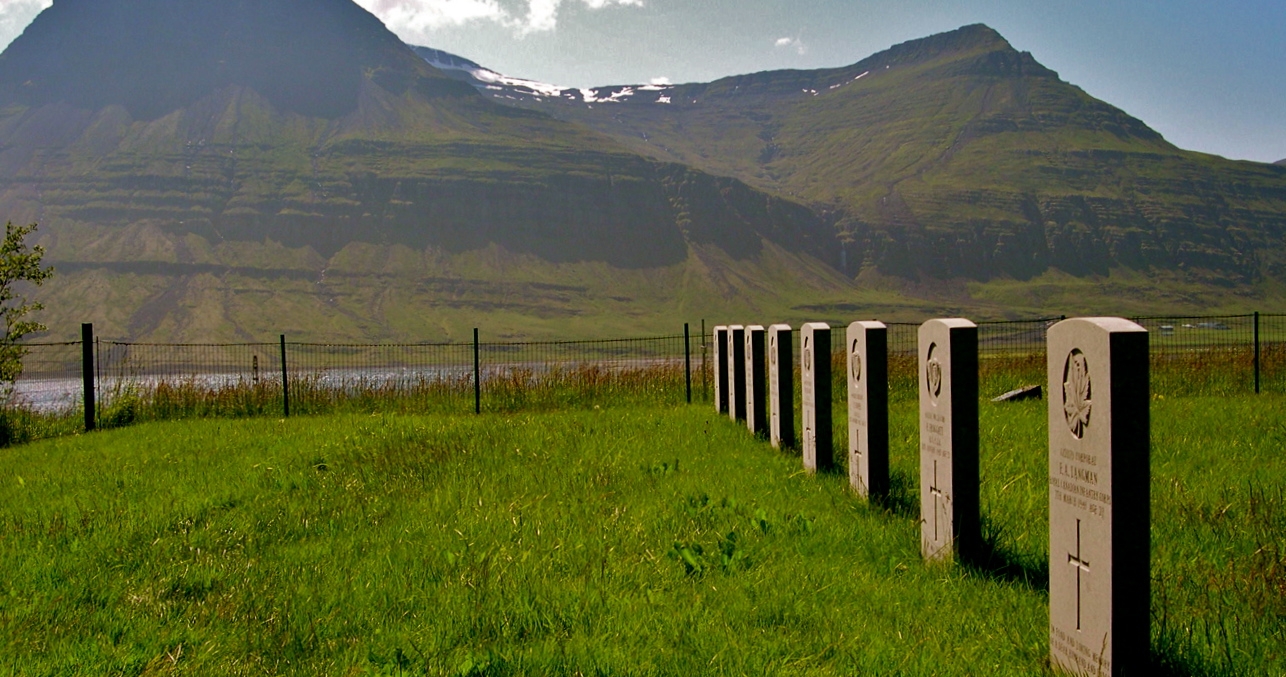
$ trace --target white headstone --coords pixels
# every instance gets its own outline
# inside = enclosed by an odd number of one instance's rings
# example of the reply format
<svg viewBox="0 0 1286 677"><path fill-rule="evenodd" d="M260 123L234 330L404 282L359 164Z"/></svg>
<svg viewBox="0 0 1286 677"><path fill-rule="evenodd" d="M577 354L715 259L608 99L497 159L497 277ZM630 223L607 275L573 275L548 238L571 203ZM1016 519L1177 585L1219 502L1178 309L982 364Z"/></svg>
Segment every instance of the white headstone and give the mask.
<svg viewBox="0 0 1286 677"><path fill-rule="evenodd" d="M1150 508L1149 349L1146 329L1120 318L1084 318L1062 321L1048 330L1050 553L1050 631L1051 661L1058 671L1073 675L1140 675L1150 670Z"/></svg>
<svg viewBox="0 0 1286 677"><path fill-rule="evenodd" d="M747 428L757 436L766 437L768 433L765 362L765 329L757 324L745 328L745 363Z"/></svg>
<svg viewBox="0 0 1286 677"><path fill-rule="evenodd" d="M810 472L830 469L834 463L833 454L830 363L830 326L824 323L806 323L801 330L801 385L803 424L804 429L802 449L803 465Z"/></svg>
<svg viewBox="0 0 1286 677"><path fill-rule="evenodd" d="M714 353L714 401L717 413L724 414L728 412L728 375L727 326L715 326L712 338Z"/></svg>
<svg viewBox="0 0 1286 677"><path fill-rule="evenodd" d="M929 560L952 560L957 554L965 561L977 555L981 542L979 492L978 376L976 324L964 319L935 319L925 323L919 328L920 459L922 556Z"/></svg>
<svg viewBox="0 0 1286 677"><path fill-rule="evenodd" d="M735 421L744 421L746 417L746 401L745 358L744 325L730 325L728 329L728 350L729 418Z"/></svg>
<svg viewBox="0 0 1286 677"><path fill-rule="evenodd" d="M770 412L770 438L772 446L781 449L795 447L794 420L793 336L791 325L775 324L768 328L768 360Z"/></svg>
<svg viewBox="0 0 1286 677"><path fill-rule="evenodd" d="M888 378L887 373L887 327L882 323L873 321L853 322L848 328L846 338L847 368L847 397L850 483L855 492L864 497L882 497L887 495L889 486Z"/></svg>

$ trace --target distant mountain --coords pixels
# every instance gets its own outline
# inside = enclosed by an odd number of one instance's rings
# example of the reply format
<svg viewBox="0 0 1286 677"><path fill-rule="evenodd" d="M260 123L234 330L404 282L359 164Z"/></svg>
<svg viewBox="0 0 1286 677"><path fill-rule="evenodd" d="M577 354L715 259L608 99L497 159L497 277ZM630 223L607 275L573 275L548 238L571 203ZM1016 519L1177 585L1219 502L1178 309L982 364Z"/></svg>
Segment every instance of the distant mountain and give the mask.
<svg viewBox="0 0 1286 677"><path fill-rule="evenodd" d="M217 91L233 85L255 91L279 111L332 120L356 112L367 70L372 71L370 79L387 89L417 89L426 96L460 94L451 81L415 62L377 18L348 0L223 0L217 3L184 0L61 0L40 15L0 58L0 99L33 107L58 104L94 111L119 104L136 120L152 120L189 107Z"/></svg>
<svg viewBox="0 0 1286 677"><path fill-rule="evenodd" d="M469 69L447 71L500 101L588 125L656 159L681 162L801 200L834 222L841 233L848 273L873 272L913 278L1028 279L1056 269L1076 275L1103 274L1120 267L1144 271L1195 271L1224 285L1286 275L1286 173L1266 164L1232 161L1177 149L1142 122L1068 84L987 26L976 25L902 44L844 68L763 72L699 84L601 87L589 90L518 88L503 80L461 77Z"/></svg>
<svg viewBox="0 0 1286 677"><path fill-rule="evenodd" d="M655 302L727 298L733 288L722 266L838 265L835 230L825 217L796 202L670 161L643 156L601 133L536 112L499 105L419 58L369 13L348 0L58 0L0 55L0 208L9 220L40 222L43 241L63 274L51 292L69 323L98 316L110 335L175 338L258 335L290 320L294 334L335 332L352 337L441 337L442 326L408 335L406 315L439 309L452 298L479 313L503 312L510 307L541 314L527 299L544 298L560 265L596 270L579 294L591 308L625 296L609 282L631 270L652 270L664 291ZM460 302L460 293L485 268L502 291ZM403 312L378 311L396 287ZM257 317L256 305L276 310Z"/></svg>
<svg viewBox="0 0 1286 677"><path fill-rule="evenodd" d="M1286 166L1286 159L1282 159L1284 160L1280 160L1273 164L1280 166Z"/></svg>

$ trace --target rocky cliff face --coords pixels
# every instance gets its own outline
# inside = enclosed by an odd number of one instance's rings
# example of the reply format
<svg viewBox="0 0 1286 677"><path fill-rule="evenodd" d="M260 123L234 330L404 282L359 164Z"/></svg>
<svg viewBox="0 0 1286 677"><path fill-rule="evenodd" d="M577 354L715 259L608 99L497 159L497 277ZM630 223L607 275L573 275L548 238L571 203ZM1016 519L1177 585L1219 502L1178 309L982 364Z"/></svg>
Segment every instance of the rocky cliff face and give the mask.
<svg viewBox="0 0 1286 677"><path fill-rule="evenodd" d="M47 233L68 226L112 229L145 223L167 232L196 234L213 241L271 241L313 249L326 258L351 242L390 243L460 252L493 244L553 261L601 261L625 267L666 266L686 259L688 244L711 244L752 256L765 238L790 249L833 259L833 229L809 210L739 183L638 156L603 136L537 113L499 106L433 68L351 0L58 0L0 58L0 207L17 218L41 221Z"/></svg>
<svg viewBox="0 0 1286 677"><path fill-rule="evenodd" d="M1123 266L1140 270L1204 270L1226 283L1282 276L1286 249L1286 173L1278 166L1224 160L1177 149L1140 121L1070 85L986 26L969 27L900 45L850 66L836 69L756 73L705 83L660 88L615 86L595 90L592 106L576 96L521 98L517 104L591 126L640 152L742 179L753 186L794 197L835 220L853 274L866 269L905 277L1030 278L1053 268L1081 276Z"/></svg>

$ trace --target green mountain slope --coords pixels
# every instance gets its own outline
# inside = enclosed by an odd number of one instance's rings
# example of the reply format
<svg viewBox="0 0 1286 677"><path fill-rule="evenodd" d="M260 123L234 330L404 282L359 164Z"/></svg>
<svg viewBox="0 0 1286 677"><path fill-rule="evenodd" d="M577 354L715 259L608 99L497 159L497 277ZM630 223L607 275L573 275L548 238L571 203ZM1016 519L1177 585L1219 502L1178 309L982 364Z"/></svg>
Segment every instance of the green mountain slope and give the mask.
<svg viewBox="0 0 1286 677"><path fill-rule="evenodd" d="M658 303L673 305L687 293L716 305L736 295L720 283L724 265L768 272L789 259L805 272L838 264L835 229L823 216L791 200L675 163L642 156L600 133L538 113L498 105L426 64L372 16L349 0L59 0L0 56L0 213L10 220L39 222L43 244L62 273L45 295L52 324L99 320L109 335L169 339L256 336L288 327L306 335L358 338L438 338L451 333L402 316L450 306L454 288L486 287L469 305L480 316L491 311L597 315L596 299L627 298L617 287L638 287L650 271L671 294ZM554 303L541 291L561 265L586 270L582 303ZM508 260L496 279L467 277L485 251ZM806 288L814 273L802 272L762 292ZM397 291L401 306L372 300ZM828 289L843 290L847 282L831 274Z"/></svg>
<svg viewBox="0 0 1286 677"><path fill-rule="evenodd" d="M594 90L592 103L576 96L524 100L519 104L592 126L640 152L738 178L756 186L802 200L834 219L845 245L844 266L849 273L883 274L911 278L1028 279L1058 270L1081 277L1126 268L1142 271L1195 271L1196 278L1236 285L1286 276L1286 168L1225 159L1179 150L1138 120L1068 84L987 27L978 25L897 46L849 67L829 70L767 72L663 89L612 87Z"/></svg>

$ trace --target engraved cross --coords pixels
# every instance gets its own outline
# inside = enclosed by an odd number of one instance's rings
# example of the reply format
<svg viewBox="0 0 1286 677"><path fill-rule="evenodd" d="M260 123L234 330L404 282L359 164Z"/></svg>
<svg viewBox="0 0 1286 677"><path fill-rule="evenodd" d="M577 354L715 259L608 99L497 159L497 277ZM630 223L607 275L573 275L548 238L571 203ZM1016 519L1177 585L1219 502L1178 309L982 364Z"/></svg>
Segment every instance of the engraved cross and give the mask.
<svg viewBox="0 0 1286 677"><path fill-rule="evenodd" d="M1068 553L1068 563L1076 569L1077 581L1077 630L1081 630L1081 580L1082 572L1088 574L1090 571L1090 561L1082 559L1081 548L1081 520L1077 518L1077 546L1075 555Z"/></svg>
<svg viewBox="0 0 1286 677"><path fill-rule="evenodd" d="M938 515L940 511L940 500L945 502L946 496L938 487L938 461L934 459L934 476L930 488L930 492L934 500L934 543L939 541Z"/></svg>

